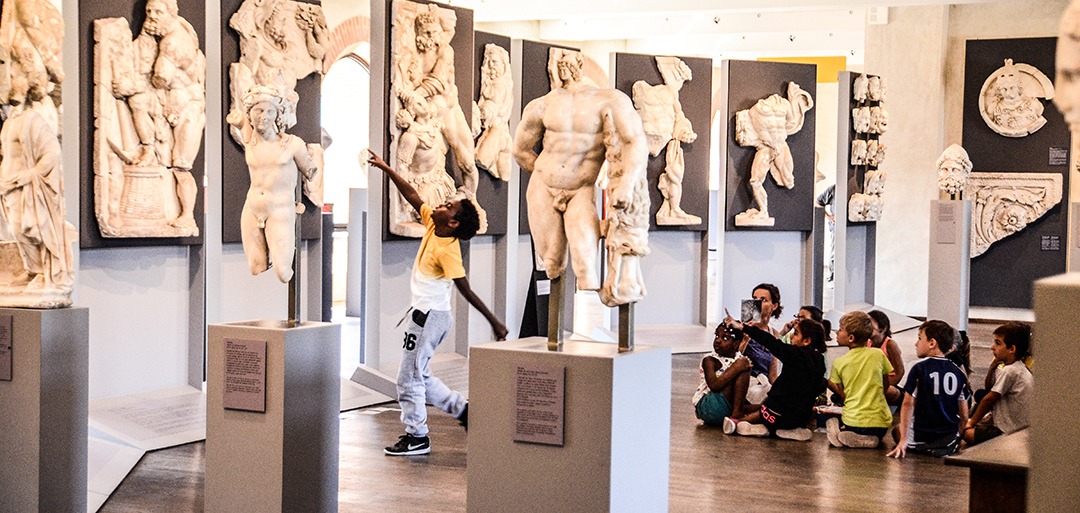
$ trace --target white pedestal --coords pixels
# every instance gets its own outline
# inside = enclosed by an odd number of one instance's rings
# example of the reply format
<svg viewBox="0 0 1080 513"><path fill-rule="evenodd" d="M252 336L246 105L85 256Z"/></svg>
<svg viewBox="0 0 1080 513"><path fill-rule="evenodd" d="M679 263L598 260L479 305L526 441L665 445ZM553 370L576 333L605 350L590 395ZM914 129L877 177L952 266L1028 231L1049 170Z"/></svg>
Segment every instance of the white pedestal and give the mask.
<svg viewBox="0 0 1080 513"><path fill-rule="evenodd" d="M1080 320L1077 316L1077 307L1080 303L1080 273L1070 273L1038 280L1034 286L1033 302L1037 322L1034 326L1032 346L1037 362L1036 386L1029 435L1030 468L1028 486L1028 511L1035 513L1073 511L1080 511L1080 488L1074 485L1080 481L1080 446L1073 442L1080 437L1080 423L1076 423L1076 406L1080 401L1080 389L1077 385L1075 365L1080 358L1080 346L1074 341L1080 329Z"/></svg>
<svg viewBox="0 0 1080 513"><path fill-rule="evenodd" d="M70 308L47 310L0 308L0 317L12 316L12 381L0 381L0 512L72 512L85 513L87 509L88 405L88 334L89 312L88 308Z"/></svg>
<svg viewBox="0 0 1080 513"><path fill-rule="evenodd" d="M671 400L671 349L639 346L630 352L619 353L616 344L566 341L562 352L548 351L546 338L532 338L474 346L470 351L470 430L468 440L467 510L471 512L512 511L523 512L573 512L594 511L666 513L668 505ZM564 446L513 442L515 366L524 364L565 367Z"/></svg>
<svg viewBox="0 0 1080 513"><path fill-rule="evenodd" d="M208 331L207 415L205 469L205 509L208 513L248 511L265 513L303 511L308 512L336 512L338 493L340 326L335 324L307 322L296 328L285 328L285 321L261 320L248 322L210 325ZM225 338L266 341L266 362L265 413L223 409Z"/></svg>
<svg viewBox="0 0 1080 513"><path fill-rule="evenodd" d="M931 202L927 319L942 320L960 330L968 330L970 278L970 252L972 204L970 200L935 200Z"/></svg>

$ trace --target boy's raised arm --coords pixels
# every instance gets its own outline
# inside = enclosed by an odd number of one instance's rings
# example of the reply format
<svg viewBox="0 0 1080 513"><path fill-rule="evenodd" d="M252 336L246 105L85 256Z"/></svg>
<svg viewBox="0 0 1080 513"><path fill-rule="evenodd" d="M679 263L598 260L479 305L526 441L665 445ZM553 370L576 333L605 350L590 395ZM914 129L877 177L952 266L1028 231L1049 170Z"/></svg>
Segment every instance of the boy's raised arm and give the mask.
<svg viewBox="0 0 1080 513"><path fill-rule="evenodd" d="M504 324L498 320L495 316L472 290L466 277L461 277L453 280L458 290L466 300L480 312L490 323L494 333L495 339L501 341L506 339L508 331Z"/></svg>
<svg viewBox="0 0 1080 513"><path fill-rule="evenodd" d="M415 189L377 155L373 152L369 150L370 156L367 162L383 171L392 181L405 199L410 203L417 212L419 212L424 202Z"/></svg>

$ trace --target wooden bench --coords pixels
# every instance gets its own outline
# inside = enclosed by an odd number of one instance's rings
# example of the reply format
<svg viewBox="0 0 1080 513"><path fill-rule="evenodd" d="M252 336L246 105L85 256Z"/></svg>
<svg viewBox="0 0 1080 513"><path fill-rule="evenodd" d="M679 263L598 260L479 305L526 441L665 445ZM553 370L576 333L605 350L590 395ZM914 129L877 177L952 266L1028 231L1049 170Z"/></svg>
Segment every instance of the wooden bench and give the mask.
<svg viewBox="0 0 1080 513"><path fill-rule="evenodd" d="M967 449L963 453L945 458L945 465L963 466L970 468L969 496L969 512L1025 512L1029 463L1028 430L1025 429L1008 435L1003 435Z"/></svg>

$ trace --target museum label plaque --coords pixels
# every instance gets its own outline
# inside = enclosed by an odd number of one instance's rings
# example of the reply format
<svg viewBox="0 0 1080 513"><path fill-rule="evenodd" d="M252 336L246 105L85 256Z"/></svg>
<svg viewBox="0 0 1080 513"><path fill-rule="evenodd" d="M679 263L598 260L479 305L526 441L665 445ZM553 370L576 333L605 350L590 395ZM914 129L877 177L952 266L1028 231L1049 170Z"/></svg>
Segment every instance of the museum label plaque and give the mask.
<svg viewBox="0 0 1080 513"><path fill-rule="evenodd" d="M1056 235L1041 235L1041 251L1060 251L1061 249L1060 236Z"/></svg>
<svg viewBox="0 0 1080 513"><path fill-rule="evenodd" d="M527 364L517 364L515 368L514 394L515 412L513 419L513 441L559 446L563 445L564 427L565 367Z"/></svg>
<svg viewBox="0 0 1080 513"><path fill-rule="evenodd" d="M231 339L224 339L225 351L223 406L227 409L265 413L266 367L266 341Z"/></svg>
<svg viewBox="0 0 1080 513"><path fill-rule="evenodd" d="M12 381L12 370L13 366L12 355L12 333L13 315L2 315L0 318L0 381Z"/></svg>
<svg viewBox="0 0 1080 513"><path fill-rule="evenodd" d="M1049 152L1048 165L1053 166L1064 166L1068 165L1068 148L1064 147L1050 147Z"/></svg>
<svg viewBox="0 0 1080 513"><path fill-rule="evenodd" d="M958 227L956 211L957 204L952 203L940 202L938 205L938 212L937 233L936 242L939 244L956 244L957 238L956 232Z"/></svg>

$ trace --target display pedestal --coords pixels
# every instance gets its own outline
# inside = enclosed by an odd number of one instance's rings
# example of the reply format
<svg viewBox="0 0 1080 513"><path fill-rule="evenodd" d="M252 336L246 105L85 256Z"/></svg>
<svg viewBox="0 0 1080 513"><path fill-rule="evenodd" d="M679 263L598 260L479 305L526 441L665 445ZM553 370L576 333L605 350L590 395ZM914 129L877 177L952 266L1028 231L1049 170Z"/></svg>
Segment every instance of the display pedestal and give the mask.
<svg viewBox="0 0 1080 513"><path fill-rule="evenodd" d="M561 352L549 351L547 338L533 337L525 339L474 346L470 349L470 394L467 487L467 510L471 512L503 511L509 506L517 512L633 511L667 512L668 504L671 409L671 349L640 346L629 352L619 352L618 345L565 340ZM564 368L562 446L514 442L515 425L520 419L514 390L517 370L522 367Z"/></svg>
<svg viewBox="0 0 1080 513"><path fill-rule="evenodd" d="M0 512L87 512L88 351L89 311L86 307L48 310L0 308L0 324L5 331L8 315L11 320L10 339L4 340L3 347L10 340L10 352L0 347L0 376L6 377L9 368L11 381L0 381Z"/></svg>
<svg viewBox="0 0 1080 513"><path fill-rule="evenodd" d="M929 253L927 319L944 321L960 330L968 330L968 322L970 281L970 249L972 217L972 204L970 200L933 200L931 204L930 248Z"/></svg>
<svg viewBox="0 0 1080 513"><path fill-rule="evenodd" d="M211 325L208 329L207 394L205 472L205 512L257 511L267 513L292 511L337 512L338 495L340 325L326 323L306 322L295 328L286 328L286 321L262 320L247 322ZM265 413L225 409L226 340L265 342ZM247 390L257 390L261 385L248 383Z"/></svg>

